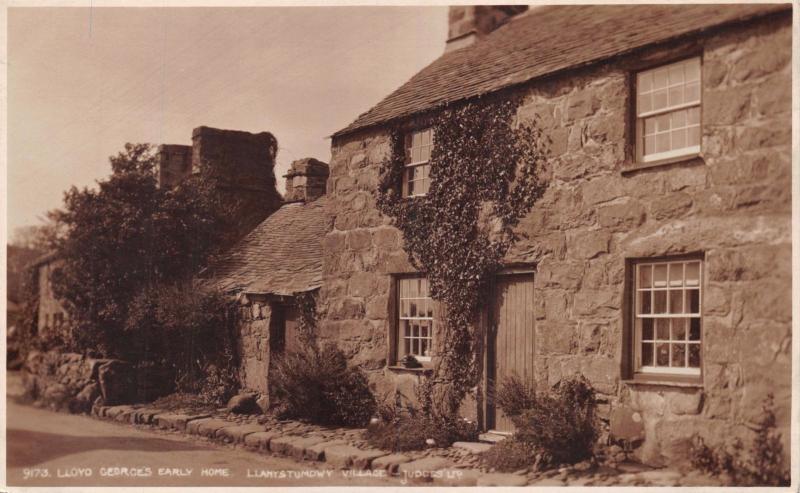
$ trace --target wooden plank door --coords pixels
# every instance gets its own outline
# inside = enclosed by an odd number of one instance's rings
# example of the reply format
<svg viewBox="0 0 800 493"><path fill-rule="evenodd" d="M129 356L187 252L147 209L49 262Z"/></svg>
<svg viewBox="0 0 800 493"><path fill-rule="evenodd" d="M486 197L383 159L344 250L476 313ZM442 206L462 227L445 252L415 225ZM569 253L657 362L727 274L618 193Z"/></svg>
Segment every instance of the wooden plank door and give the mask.
<svg viewBox="0 0 800 493"><path fill-rule="evenodd" d="M514 428L511 422L494 403L493 394L505 378L515 375L525 382L533 381L535 345L533 273L497 276L492 305L492 321L489 334L487 379L489 428L501 432L512 432Z"/></svg>

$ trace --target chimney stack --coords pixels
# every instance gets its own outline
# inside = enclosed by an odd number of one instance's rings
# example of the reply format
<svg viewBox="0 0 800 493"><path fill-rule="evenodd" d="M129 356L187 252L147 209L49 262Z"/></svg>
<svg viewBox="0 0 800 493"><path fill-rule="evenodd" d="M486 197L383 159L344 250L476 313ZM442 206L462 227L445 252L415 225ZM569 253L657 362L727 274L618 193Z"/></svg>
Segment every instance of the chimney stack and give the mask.
<svg viewBox="0 0 800 493"><path fill-rule="evenodd" d="M445 50L447 52L467 46L492 32L513 17L527 10L527 5L493 5L489 6L473 5L465 6L450 6L449 11L449 21L448 38Z"/></svg>
<svg viewBox="0 0 800 493"><path fill-rule="evenodd" d="M306 202L311 202L326 194L326 187L329 174L329 168L327 164L312 158L305 158L293 162L289 170L285 176L286 180L286 185L285 202L292 202L301 201Z"/></svg>
<svg viewBox="0 0 800 493"><path fill-rule="evenodd" d="M170 188L175 186L192 173L192 147L185 145L159 145L157 149L158 177L158 183L160 188Z"/></svg>

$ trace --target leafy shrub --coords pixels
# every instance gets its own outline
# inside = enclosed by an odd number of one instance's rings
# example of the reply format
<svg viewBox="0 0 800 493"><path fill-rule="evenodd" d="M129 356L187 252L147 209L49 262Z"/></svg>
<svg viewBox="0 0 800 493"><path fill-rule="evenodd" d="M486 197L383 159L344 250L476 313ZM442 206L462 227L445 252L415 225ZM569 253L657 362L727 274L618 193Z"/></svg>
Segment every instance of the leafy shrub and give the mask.
<svg viewBox="0 0 800 493"><path fill-rule="evenodd" d="M774 411L774 398L770 393L762 406L762 416L759 422L756 437L746 454L742 442L739 438L721 444L714 448L709 447L699 435L693 436L690 452L690 463L697 469L716 476L725 474L729 476L733 484L751 486L785 486L790 484L790 471L784 464L783 448L779 433L775 430L776 422Z"/></svg>
<svg viewBox="0 0 800 493"><path fill-rule="evenodd" d="M357 427L366 425L374 414L376 409L376 401L370 390L366 376L361 370L355 367L348 367L346 357L343 352L334 345L330 344L320 349L313 345L309 345L301 351L284 355L276 360L271 375L272 389L275 400L279 403L276 411L279 417L303 419L318 424L345 425Z"/></svg>
<svg viewBox="0 0 800 493"><path fill-rule="evenodd" d="M233 327L235 320L234 311L230 300L222 293L202 290L190 285L174 286L156 286L144 291L134 299L129 307L124 329L124 336L128 342L124 353L131 359L147 358L172 370L175 380L175 389L180 392L200 394L209 404L222 405L239 390L238 359L235 351Z"/></svg>
<svg viewBox="0 0 800 493"><path fill-rule="evenodd" d="M515 374L504 380L496 392L495 397L495 402L509 418L520 415L524 410L533 408L535 401L535 392L532 386L524 383Z"/></svg>
<svg viewBox="0 0 800 493"><path fill-rule="evenodd" d="M535 463L536 450L528 443L524 442L512 437L504 440L498 443L481 455L483 463L488 467L501 472L513 472L530 466Z"/></svg>
<svg viewBox="0 0 800 493"><path fill-rule="evenodd" d="M421 450L431 446L446 447L457 441L476 441L479 433L477 424L456 416L448 418L437 418L426 412L411 405L407 405L403 408L396 403L388 404L384 400L377 408L378 421L370 424L365 433L365 439L373 446L384 450L399 451ZM427 440L433 440L430 445Z"/></svg>
<svg viewBox="0 0 800 493"><path fill-rule="evenodd" d="M515 439L529 446L542 455L541 464L575 463L590 457L598 434L596 415L596 403L593 389L583 375L567 380L562 380L551 392L535 394L531 388L511 379L502 382L498 393L499 405L516 426Z"/></svg>

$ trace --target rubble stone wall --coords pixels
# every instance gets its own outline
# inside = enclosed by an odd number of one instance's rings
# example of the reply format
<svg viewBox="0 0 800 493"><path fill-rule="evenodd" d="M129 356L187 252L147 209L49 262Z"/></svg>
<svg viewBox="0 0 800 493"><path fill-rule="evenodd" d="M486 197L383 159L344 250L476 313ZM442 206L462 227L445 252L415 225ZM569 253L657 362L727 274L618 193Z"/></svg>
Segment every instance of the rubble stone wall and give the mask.
<svg viewBox="0 0 800 493"><path fill-rule="evenodd" d="M517 116L522 120L535 120L551 140L547 192L518 227L521 238L506 261L535 263L536 380L543 388L577 372L586 375L604 401L602 410L625 404L643 415L647 439L637 452L642 460L655 465L684 459L689 436L698 432L712 444L727 436L747 437L767 394L774 393L778 420L788 452L791 372L791 18L783 16L708 33L705 37L669 45L533 83L519 89L524 99ZM387 368L391 274L412 271L401 245L401 234L376 210L375 199L380 163L390 155L389 134L384 128L334 139L328 193L335 225L324 241L324 281L321 293L321 336L337 341L355 363L367 369L379 392L408 386L408 376ZM629 333L625 332L626 266L628 259L697 253L704 257L702 382L695 386L630 383ZM702 55L702 153L698 159L631 171L631 74L649 62L654 66L698 54Z"/></svg>

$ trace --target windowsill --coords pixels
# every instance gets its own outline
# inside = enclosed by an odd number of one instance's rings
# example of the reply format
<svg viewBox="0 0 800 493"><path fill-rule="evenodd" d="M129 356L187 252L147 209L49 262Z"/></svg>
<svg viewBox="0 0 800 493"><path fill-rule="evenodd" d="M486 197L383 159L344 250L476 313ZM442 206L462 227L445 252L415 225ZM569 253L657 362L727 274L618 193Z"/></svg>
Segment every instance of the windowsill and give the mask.
<svg viewBox="0 0 800 493"><path fill-rule="evenodd" d="M622 380L621 383L636 386L640 385L645 386L660 386L690 388L704 388L703 380L699 377L691 376L669 375L645 374L638 373L631 379Z"/></svg>
<svg viewBox="0 0 800 493"><path fill-rule="evenodd" d="M621 170L621 174L627 174L642 170L681 163L696 165L704 165L705 161L700 153L687 154L689 155L680 156L649 162L629 162L624 164Z"/></svg>
<svg viewBox="0 0 800 493"><path fill-rule="evenodd" d="M433 368L424 366L416 368L408 368L403 366L391 365L386 366L390 371L398 373L413 373L420 374L429 373L433 372Z"/></svg>

